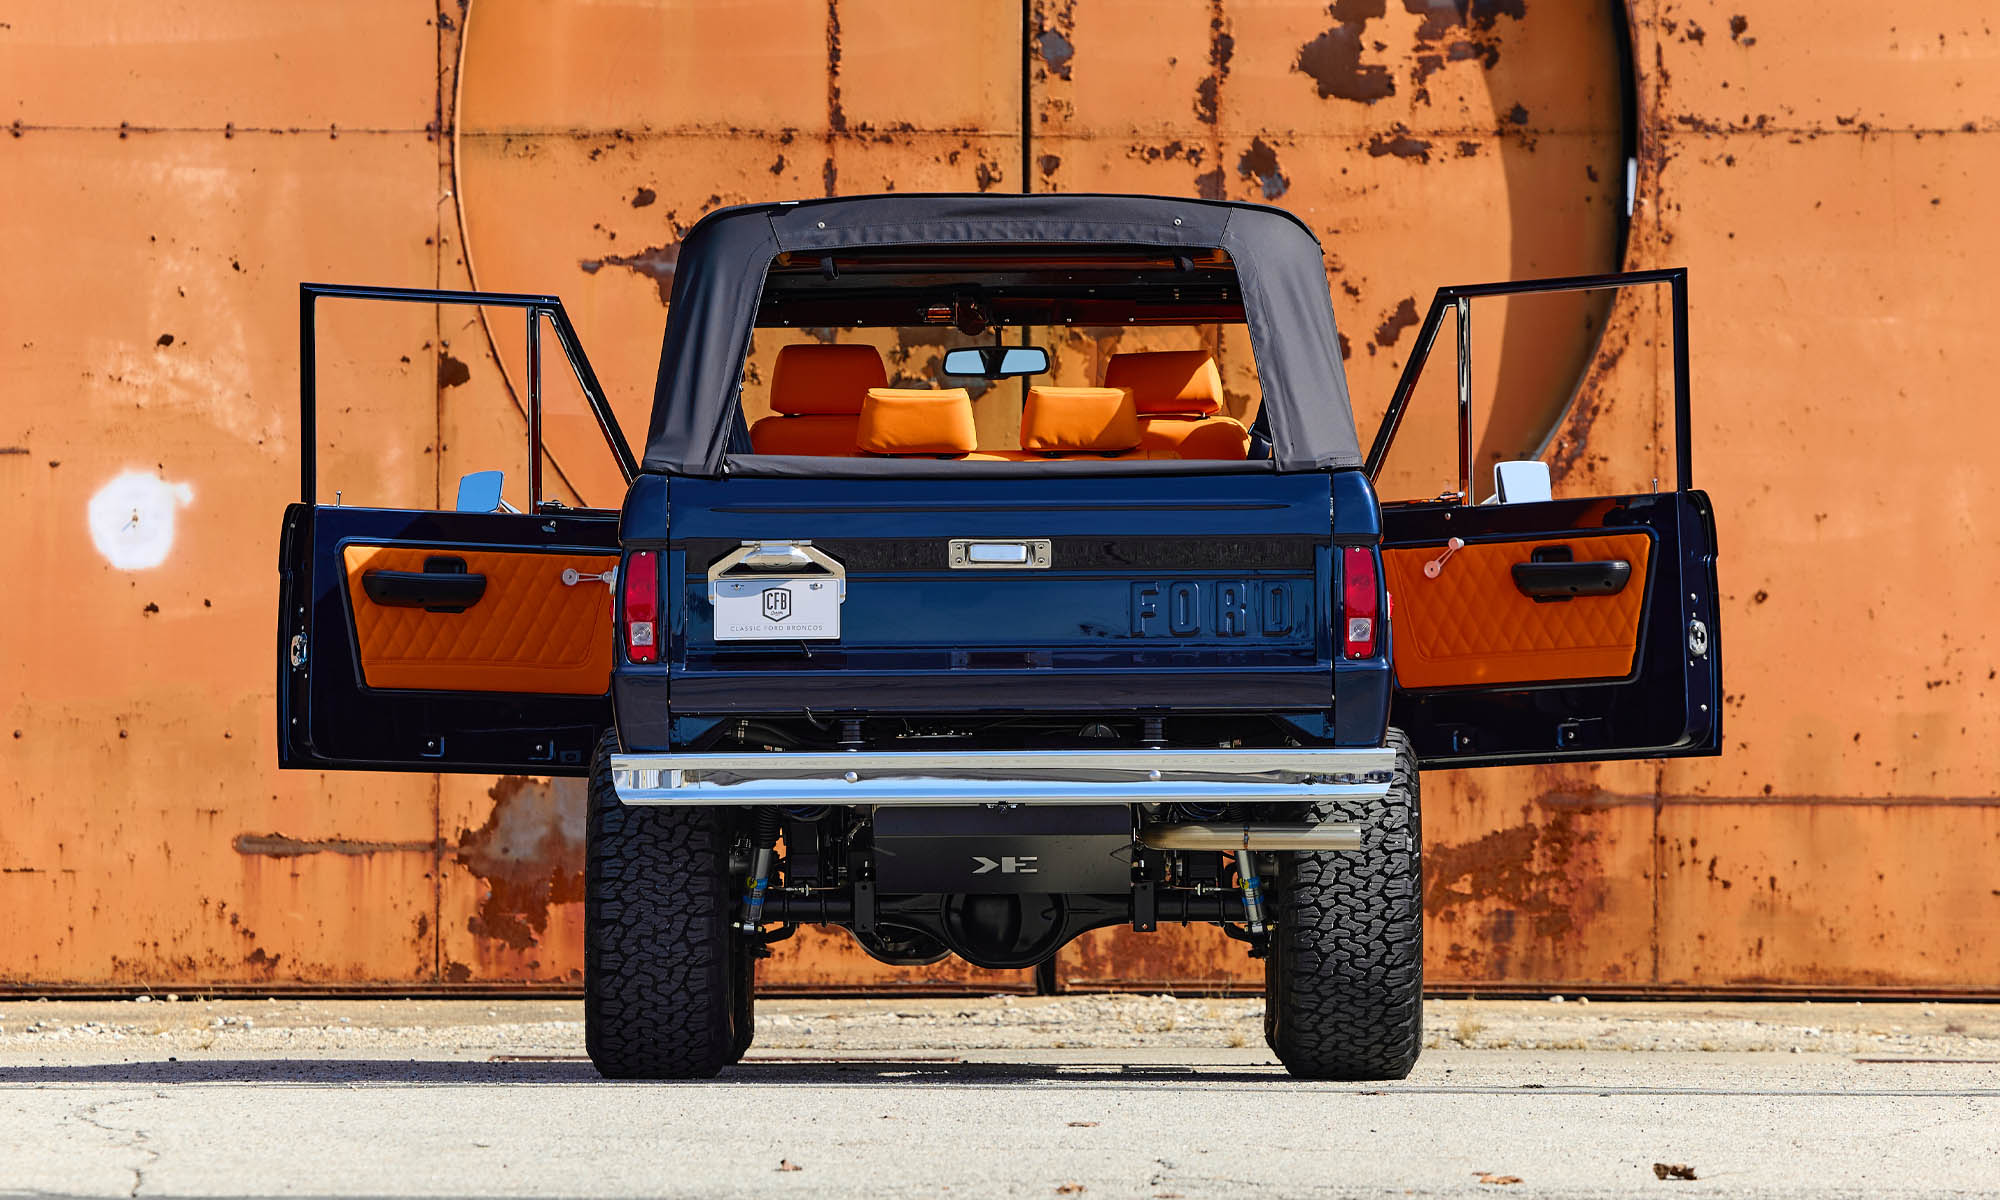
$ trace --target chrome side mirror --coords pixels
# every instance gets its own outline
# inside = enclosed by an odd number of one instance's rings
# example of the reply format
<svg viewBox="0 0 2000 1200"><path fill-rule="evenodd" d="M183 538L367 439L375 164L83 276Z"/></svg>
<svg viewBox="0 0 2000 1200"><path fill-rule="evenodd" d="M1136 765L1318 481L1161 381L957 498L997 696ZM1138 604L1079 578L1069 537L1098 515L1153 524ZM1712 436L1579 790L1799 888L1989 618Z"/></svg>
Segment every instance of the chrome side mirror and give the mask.
<svg viewBox="0 0 2000 1200"><path fill-rule="evenodd" d="M1494 500L1500 504L1537 503L1550 501L1552 497L1551 478L1548 463L1532 460L1501 461L1494 465Z"/></svg>
<svg viewBox="0 0 2000 1200"><path fill-rule="evenodd" d="M518 512L501 498L505 472L498 470L490 470L468 473L460 478L454 509L460 512Z"/></svg>

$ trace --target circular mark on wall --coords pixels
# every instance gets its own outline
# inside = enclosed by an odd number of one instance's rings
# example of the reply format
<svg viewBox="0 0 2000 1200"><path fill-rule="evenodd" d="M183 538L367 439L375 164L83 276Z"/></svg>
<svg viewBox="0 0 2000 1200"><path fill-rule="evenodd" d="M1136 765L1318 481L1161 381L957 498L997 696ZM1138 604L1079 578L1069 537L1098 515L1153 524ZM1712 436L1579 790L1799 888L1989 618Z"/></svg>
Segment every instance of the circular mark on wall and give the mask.
<svg viewBox="0 0 2000 1200"><path fill-rule="evenodd" d="M193 502L193 490L187 483L171 483L153 473L133 469L114 478L92 495L86 513L94 545L112 566L125 570L140 570L159 566L166 560L174 544L177 508Z"/></svg>

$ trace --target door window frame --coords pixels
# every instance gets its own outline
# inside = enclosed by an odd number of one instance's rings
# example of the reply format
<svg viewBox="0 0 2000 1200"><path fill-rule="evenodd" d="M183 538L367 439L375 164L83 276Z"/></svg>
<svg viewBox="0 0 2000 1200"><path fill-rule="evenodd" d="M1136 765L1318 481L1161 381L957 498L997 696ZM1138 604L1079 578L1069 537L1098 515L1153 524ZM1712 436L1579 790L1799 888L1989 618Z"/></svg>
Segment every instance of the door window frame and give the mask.
<svg viewBox="0 0 2000 1200"><path fill-rule="evenodd" d="M553 295L301 282L300 287L301 457L301 501L308 506L316 505L317 446L316 307L318 299L358 299L443 305L447 304L523 309L526 316L526 360L529 457L529 514L542 510L542 321L546 317L617 463L627 487L638 473L638 463L560 298Z"/></svg>
<svg viewBox="0 0 2000 1200"><path fill-rule="evenodd" d="M1436 292L1390 402L1368 452L1364 468L1372 485L1377 479L1449 309L1454 315L1456 328L1458 489L1455 502L1463 506L1473 504L1471 392L1471 301L1479 298L1610 290L1632 287L1666 285L1670 291L1677 492L1693 491L1691 458L1687 283L1687 268L1678 267L1614 273L1441 287ZM1437 498L1451 503L1451 492Z"/></svg>

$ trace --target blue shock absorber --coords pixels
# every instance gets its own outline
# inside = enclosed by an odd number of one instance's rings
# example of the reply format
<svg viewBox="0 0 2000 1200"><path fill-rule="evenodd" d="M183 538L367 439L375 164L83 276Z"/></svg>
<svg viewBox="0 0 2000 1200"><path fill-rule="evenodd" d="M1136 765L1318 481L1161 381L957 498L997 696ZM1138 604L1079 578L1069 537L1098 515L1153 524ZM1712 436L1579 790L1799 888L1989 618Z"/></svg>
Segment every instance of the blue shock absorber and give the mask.
<svg viewBox="0 0 2000 1200"><path fill-rule="evenodd" d="M1266 930L1261 883L1256 864L1254 852L1247 849L1238 849L1235 854L1247 930L1253 934L1261 934Z"/></svg>
<svg viewBox="0 0 2000 1200"><path fill-rule="evenodd" d="M755 849L742 915L737 928L747 934L761 933L763 921L762 916L771 876L775 868L775 845L779 830L779 815L777 810L768 807L757 810Z"/></svg>
<svg viewBox="0 0 2000 1200"><path fill-rule="evenodd" d="M761 932L763 912L770 876L775 864L775 848L759 847L755 852L752 869L744 904L743 917L738 927L741 931L752 934Z"/></svg>

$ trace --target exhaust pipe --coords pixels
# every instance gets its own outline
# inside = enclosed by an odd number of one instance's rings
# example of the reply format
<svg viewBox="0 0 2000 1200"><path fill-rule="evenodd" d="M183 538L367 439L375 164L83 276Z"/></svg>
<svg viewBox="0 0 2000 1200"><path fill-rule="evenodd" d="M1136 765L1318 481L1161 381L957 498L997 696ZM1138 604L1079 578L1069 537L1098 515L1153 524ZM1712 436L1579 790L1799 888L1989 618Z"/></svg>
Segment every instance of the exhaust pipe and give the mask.
<svg viewBox="0 0 2000 1200"><path fill-rule="evenodd" d="M1145 826L1139 830L1139 841L1149 848L1199 851L1290 850L1354 852L1361 849L1361 826L1357 823L1296 823L1204 824L1180 824Z"/></svg>

